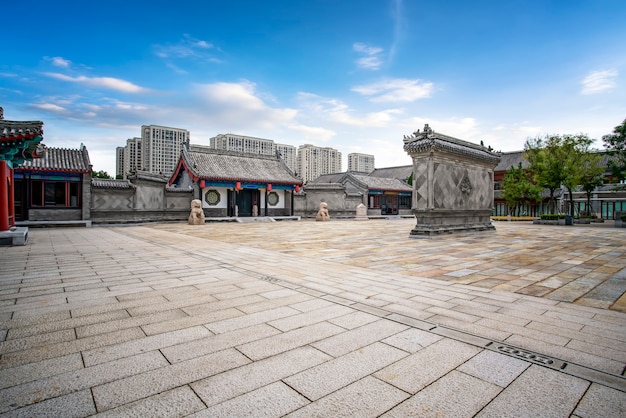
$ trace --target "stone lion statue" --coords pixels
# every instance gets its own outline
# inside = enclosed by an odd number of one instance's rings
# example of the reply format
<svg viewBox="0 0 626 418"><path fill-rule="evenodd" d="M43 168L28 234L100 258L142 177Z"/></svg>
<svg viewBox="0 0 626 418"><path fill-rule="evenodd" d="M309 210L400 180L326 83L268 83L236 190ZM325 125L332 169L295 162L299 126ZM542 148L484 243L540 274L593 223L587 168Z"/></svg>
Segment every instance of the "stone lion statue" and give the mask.
<svg viewBox="0 0 626 418"><path fill-rule="evenodd" d="M330 218L328 210L328 206L326 202L321 202L319 206L319 210L316 216L316 221L330 221Z"/></svg>
<svg viewBox="0 0 626 418"><path fill-rule="evenodd" d="M204 213L202 209L202 203L200 199L195 199L191 201L191 212L188 219L188 225L203 225L205 222L205 218Z"/></svg>

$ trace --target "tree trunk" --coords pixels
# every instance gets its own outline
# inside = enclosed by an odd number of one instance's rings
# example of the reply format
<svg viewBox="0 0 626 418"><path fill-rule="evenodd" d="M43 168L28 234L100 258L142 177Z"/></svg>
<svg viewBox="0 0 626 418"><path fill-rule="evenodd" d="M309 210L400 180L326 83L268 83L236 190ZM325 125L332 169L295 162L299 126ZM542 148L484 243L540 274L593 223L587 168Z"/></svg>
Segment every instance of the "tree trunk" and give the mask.
<svg viewBox="0 0 626 418"><path fill-rule="evenodd" d="M574 206L573 197L573 193L571 188L567 188L568 192L569 200L570 216L574 217Z"/></svg>

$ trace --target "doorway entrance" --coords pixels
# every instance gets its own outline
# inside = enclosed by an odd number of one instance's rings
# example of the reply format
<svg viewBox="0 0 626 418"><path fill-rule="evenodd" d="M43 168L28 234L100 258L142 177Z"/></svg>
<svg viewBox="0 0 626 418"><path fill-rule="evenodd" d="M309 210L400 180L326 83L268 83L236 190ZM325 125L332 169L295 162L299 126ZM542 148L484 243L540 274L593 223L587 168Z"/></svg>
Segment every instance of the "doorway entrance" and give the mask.
<svg viewBox="0 0 626 418"><path fill-rule="evenodd" d="M258 211L259 215L261 211L259 206L260 200L260 191L256 189L244 189L239 191L237 198L238 210L238 215L241 217L249 217L253 216L253 205L257 206Z"/></svg>

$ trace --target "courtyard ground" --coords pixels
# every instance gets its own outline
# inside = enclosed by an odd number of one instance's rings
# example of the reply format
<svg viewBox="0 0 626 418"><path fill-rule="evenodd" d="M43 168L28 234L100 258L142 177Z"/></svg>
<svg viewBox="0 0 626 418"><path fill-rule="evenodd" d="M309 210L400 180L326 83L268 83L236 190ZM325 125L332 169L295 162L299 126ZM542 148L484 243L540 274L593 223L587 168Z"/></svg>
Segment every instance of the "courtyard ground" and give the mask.
<svg viewBox="0 0 626 418"><path fill-rule="evenodd" d="M0 247L0 413L9 416L412 416L489 416L622 417L626 415L626 299L626 230L606 227L563 227L497 222L495 232L430 239L408 239L414 219L368 221L221 223L192 226L180 223L119 227L32 229L26 247Z"/></svg>

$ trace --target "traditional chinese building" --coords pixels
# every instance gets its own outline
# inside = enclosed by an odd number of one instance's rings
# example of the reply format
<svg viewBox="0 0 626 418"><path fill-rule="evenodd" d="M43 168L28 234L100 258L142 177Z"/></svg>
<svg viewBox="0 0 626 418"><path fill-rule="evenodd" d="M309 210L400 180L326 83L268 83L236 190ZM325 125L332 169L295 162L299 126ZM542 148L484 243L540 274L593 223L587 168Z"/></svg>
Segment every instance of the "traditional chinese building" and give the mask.
<svg viewBox="0 0 626 418"><path fill-rule="evenodd" d="M307 193L318 186L326 184L340 184L343 190L340 197L341 201L334 202L330 196L324 197L332 210L345 207L348 201L344 196L360 196L360 201L352 203L353 207L347 208L352 216L357 207L353 204L363 203L367 208L367 216L392 215L411 215L411 203L412 187L406 183L396 178L386 177L376 177L357 172L346 172L323 175L308 183L304 188Z"/></svg>
<svg viewBox="0 0 626 418"><path fill-rule="evenodd" d="M206 217L294 216L294 193L299 191L302 181L296 177L281 159L274 156L245 154L213 149L205 146L190 145L182 151L178 164L168 184L177 188L194 189L194 195L201 199Z"/></svg>
<svg viewBox="0 0 626 418"><path fill-rule="evenodd" d="M26 224L34 222L59 221L90 221L91 187L91 175L92 169L87 148L81 144L79 149L47 148L44 157L24 162L15 168L15 211L16 221L22 221Z"/></svg>
<svg viewBox="0 0 626 418"><path fill-rule="evenodd" d="M44 152L43 141L43 121L28 121L22 122L4 120L3 110L0 106L0 243L12 245L24 245L27 238L27 229L15 229L15 221L14 196L15 190L14 167L24 162L41 157Z"/></svg>

